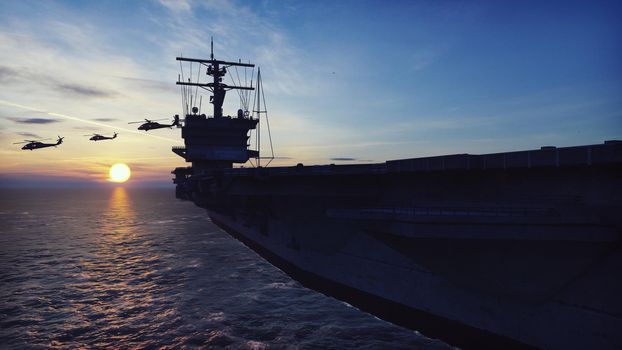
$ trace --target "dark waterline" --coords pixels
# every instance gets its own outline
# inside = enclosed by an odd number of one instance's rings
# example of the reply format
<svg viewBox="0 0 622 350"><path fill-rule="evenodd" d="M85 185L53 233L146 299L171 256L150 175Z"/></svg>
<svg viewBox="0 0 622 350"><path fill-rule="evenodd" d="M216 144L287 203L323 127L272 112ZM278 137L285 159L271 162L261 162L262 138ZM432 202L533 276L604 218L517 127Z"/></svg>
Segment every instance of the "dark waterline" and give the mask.
<svg viewBox="0 0 622 350"><path fill-rule="evenodd" d="M74 348L82 346L102 348L216 347L259 349L269 348L446 349L447 345L377 319L341 302L304 288L213 225L202 210L189 203L175 200L171 189L74 189L0 190L0 348Z"/></svg>

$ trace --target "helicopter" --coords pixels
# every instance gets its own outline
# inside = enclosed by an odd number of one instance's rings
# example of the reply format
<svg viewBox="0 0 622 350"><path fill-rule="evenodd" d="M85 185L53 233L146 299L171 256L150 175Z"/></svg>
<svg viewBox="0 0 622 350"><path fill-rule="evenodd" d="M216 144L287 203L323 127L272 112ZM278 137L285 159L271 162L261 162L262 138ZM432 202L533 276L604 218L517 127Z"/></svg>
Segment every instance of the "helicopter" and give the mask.
<svg viewBox="0 0 622 350"><path fill-rule="evenodd" d="M138 130L143 130L148 131L153 129L166 128L171 128L175 126L179 127L180 125L179 119L179 115L175 115L172 124L169 125L165 124L157 123L159 122L153 120L145 119L145 122L140 121L127 123L129 124L142 123L138 128ZM165 120L163 119L157 119L160 120Z"/></svg>
<svg viewBox="0 0 622 350"><path fill-rule="evenodd" d="M118 134L115 132L112 137L109 137L105 136L95 133L96 134L82 135L85 136L93 136L88 140L94 141L107 140L111 140L116 138Z"/></svg>
<svg viewBox="0 0 622 350"><path fill-rule="evenodd" d="M55 147L61 144L62 144L64 137L60 137L59 135L56 143L46 143L40 142L44 140L23 140L26 142L18 142L13 144L20 144L25 143L27 144L22 147L22 150L31 150L42 148L51 147Z"/></svg>

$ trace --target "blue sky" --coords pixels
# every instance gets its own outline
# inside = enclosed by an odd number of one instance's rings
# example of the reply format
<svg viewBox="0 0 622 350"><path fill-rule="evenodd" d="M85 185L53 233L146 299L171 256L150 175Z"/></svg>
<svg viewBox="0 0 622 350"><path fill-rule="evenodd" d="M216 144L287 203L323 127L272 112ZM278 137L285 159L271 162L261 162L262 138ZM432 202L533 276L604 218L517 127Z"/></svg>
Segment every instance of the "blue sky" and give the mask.
<svg viewBox="0 0 622 350"><path fill-rule="evenodd" d="M170 152L170 146L182 143L177 130L159 130L151 137L122 131L129 121L180 114L180 93L174 84L179 68L174 56L208 57L210 36L214 36L216 58L249 60L261 66L275 147L279 164L318 164L336 162L333 158L352 158L362 162L454 153L483 153L538 148L544 145L569 146L622 138L622 6L620 2L474 1L246 1L8 1L0 3L0 84L0 140L3 144L1 174L4 182L15 177L97 179L111 162L127 162L146 180L167 182L170 170L184 161ZM31 134L51 138L60 133L68 139L63 148L27 157L12 144ZM119 139L103 148L86 143L81 135L95 126L94 132L120 131ZM233 114L237 108L237 96L229 93L224 113ZM40 117L55 119L50 124L23 123L25 119ZM107 126L89 124L82 120L99 121Z"/></svg>

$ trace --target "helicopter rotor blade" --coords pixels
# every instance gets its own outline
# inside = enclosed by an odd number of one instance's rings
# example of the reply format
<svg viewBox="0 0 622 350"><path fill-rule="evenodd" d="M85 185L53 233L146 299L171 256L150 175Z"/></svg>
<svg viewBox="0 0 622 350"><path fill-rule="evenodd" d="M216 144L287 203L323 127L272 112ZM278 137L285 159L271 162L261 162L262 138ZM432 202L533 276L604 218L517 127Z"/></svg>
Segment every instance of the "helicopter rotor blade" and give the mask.
<svg viewBox="0 0 622 350"><path fill-rule="evenodd" d="M46 139L30 140L24 140L24 142L18 142L21 143L30 143L43 141L48 140L50 140L50 138L44 138ZM15 144L17 144L16 142Z"/></svg>
<svg viewBox="0 0 622 350"><path fill-rule="evenodd" d="M155 121L168 120L168 118L158 119L152 120L145 118L144 121L140 121L130 122L128 124L145 123L150 123Z"/></svg>
<svg viewBox="0 0 622 350"><path fill-rule="evenodd" d="M13 144L30 143L31 143L43 141L49 140L52 138L43 138L45 139L31 140L24 140L24 142L19 142Z"/></svg>

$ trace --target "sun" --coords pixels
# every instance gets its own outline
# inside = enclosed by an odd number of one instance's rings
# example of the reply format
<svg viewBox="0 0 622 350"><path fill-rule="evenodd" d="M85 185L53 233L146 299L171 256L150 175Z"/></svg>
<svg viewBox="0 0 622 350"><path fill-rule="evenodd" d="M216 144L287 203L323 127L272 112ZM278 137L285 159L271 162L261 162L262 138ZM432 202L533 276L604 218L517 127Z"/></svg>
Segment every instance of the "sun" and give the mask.
<svg viewBox="0 0 622 350"><path fill-rule="evenodd" d="M121 163L117 163L110 167L109 174L109 181L120 183L126 182L130 177L131 175L131 171L129 167L125 164Z"/></svg>

